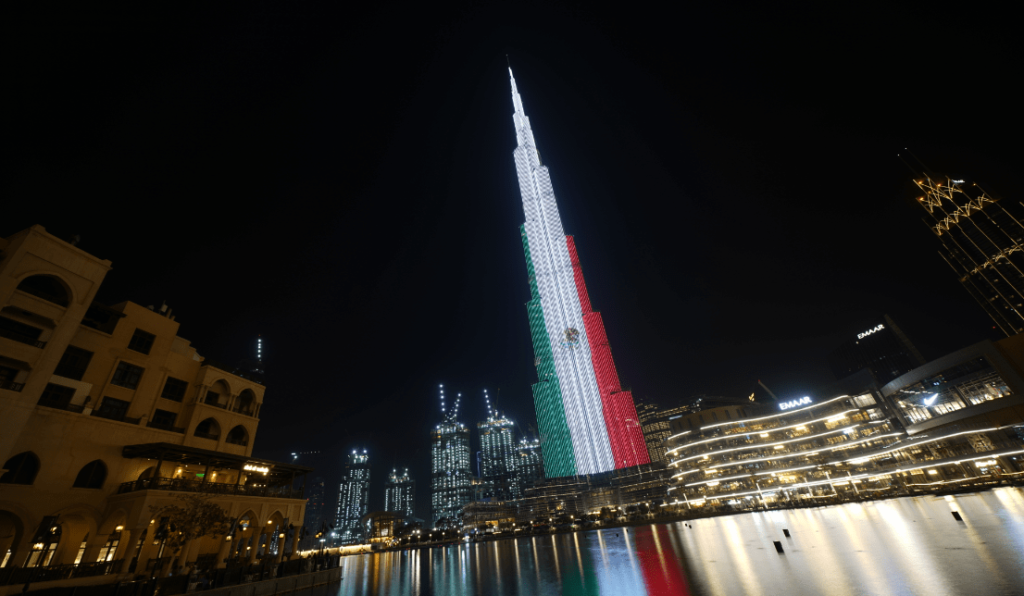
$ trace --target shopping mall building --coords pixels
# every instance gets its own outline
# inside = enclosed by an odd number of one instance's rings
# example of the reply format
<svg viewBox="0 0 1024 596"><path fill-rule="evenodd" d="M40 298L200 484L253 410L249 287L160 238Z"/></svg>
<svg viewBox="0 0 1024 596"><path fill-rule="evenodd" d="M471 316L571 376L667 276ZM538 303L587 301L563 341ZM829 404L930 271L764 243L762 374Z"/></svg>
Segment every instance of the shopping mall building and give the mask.
<svg viewBox="0 0 1024 596"><path fill-rule="evenodd" d="M868 370L844 379L830 391L762 406L732 406L706 410L673 420L667 451L672 482L669 492L673 504L690 508L706 506L744 509L765 506L789 506L869 496L890 495L1024 479L1024 334L996 342L984 341L920 366L879 387Z"/></svg>

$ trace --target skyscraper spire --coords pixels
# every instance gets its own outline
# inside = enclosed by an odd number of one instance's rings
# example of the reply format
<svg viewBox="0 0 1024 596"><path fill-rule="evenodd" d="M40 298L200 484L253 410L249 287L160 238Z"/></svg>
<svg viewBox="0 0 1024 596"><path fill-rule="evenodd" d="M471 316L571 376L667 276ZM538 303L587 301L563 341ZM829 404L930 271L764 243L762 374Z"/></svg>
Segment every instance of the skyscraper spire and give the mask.
<svg viewBox="0 0 1024 596"><path fill-rule="evenodd" d="M521 227L532 299L527 305L539 381L533 388L547 476L562 476L593 473L650 462L637 422L631 393L621 389L600 314L592 311L572 237L565 235L547 168L541 164L531 126L510 68L517 145L514 155L526 222Z"/></svg>

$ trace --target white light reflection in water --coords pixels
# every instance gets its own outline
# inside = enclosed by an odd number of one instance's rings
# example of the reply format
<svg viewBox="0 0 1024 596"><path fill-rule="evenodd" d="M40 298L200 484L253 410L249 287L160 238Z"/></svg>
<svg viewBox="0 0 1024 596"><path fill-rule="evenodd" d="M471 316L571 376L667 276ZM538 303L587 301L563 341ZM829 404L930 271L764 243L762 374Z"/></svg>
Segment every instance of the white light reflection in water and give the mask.
<svg viewBox="0 0 1024 596"><path fill-rule="evenodd" d="M739 514L667 525L650 525L538 537L525 537L478 544L344 557L342 583L299 592L294 596L414 596L494 594L504 596L662 596L717 596L783 594L788 596L913 594L989 596L1020 593L1024 580L1024 490L1001 488L953 497L919 497L809 509ZM773 540L783 542L785 554L775 553ZM962 523L951 517L952 510L962 514ZM784 538L782 528L791 530L791 538Z"/></svg>

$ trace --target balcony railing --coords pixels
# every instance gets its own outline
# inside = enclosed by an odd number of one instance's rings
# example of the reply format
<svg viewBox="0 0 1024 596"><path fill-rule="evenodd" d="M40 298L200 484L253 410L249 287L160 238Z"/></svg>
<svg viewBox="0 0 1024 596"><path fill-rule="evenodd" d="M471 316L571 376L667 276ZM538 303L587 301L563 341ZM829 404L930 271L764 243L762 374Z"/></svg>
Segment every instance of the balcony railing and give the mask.
<svg viewBox="0 0 1024 596"><path fill-rule="evenodd" d="M34 337L11 330L0 327L0 337L4 337L12 340L39 348L43 348L46 346L46 342L39 341Z"/></svg>
<svg viewBox="0 0 1024 596"><path fill-rule="evenodd" d="M93 416L116 421L137 425L141 422L141 417L136 417L134 418L125 416L123 413L111 412L104 412L101 410L94 410L91 414Z"/></svg>
<svg viewBox="0 0 1024 596"><path fill-rule="evenodd" d="M147 490L162 490L204 493L227 495L303 499L303 489L289 486L250 486L213 482L206 482L169 478L150 478L123 483L119 486L118 494Z"/></svg>
<svg viewBox="0 0 1024 596"><path fill-rule="evenodd" d="M69 402L61 400L48 400L40 399L37 403L37 405L76 413L84 413L84 406L80 405L70 404Z"/></svg>
<svg viewBox="0 0 1024 596"><path fill-rule="evenodd" d="M17 383L9 381L0 382L0 389L4 389L13 391L17 392L21 392L24 387L24 383Z"/></svg>
<svg viewBox="0 0 1024 596"><path fill-rule="evenodd" d="M214 440L219 440L219 434L205 433L198 431L194 432L194 436L207 439Z"/></svg>
<svg viewBox="0 0 1024 596"><path fill-rule="evenodd" d="M175 432L181 434L185 434L185 428L181 428L175 427L171 424L164 424L159 422L153 421L149 421L147 424L148 427L168 431Z"/></svg>

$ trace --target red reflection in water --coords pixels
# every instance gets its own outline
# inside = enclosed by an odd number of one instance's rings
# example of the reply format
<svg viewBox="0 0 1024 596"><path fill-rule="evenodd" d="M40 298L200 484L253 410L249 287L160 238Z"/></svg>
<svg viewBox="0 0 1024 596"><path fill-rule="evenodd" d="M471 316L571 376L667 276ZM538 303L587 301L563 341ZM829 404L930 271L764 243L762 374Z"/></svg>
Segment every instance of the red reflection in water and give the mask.
<svg viewBox="0 0 1024 596"><path fill-rule="evenodd" d="M681 561L677 560L671 548L663 548L662 542L668 545L669 538L665 526L660 525L652 528L638 528L634 534L637 554L647 590L648 596L690 596L689 587L681 567Z"/></svg>

